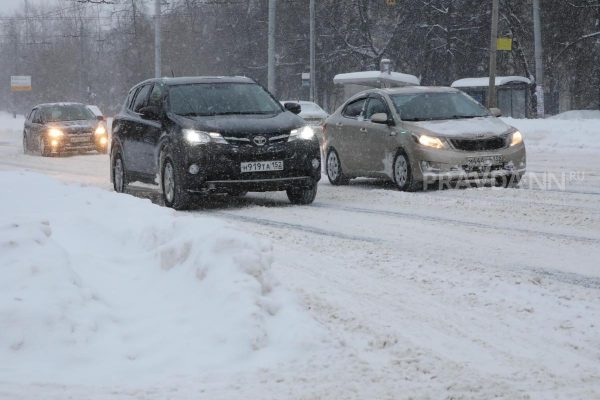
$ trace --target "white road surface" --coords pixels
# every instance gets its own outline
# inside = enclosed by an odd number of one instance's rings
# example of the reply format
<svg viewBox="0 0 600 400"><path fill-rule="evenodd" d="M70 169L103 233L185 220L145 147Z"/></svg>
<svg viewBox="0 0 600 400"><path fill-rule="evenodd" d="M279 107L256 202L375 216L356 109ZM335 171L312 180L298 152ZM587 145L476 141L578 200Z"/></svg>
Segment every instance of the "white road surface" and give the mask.
<svg viewBox="0 0 600 400"><path fill-rule="evenodd" d="M231 375L207 373L193 380L138 387L93 387L44 384L26 386L0 380L0 398L65 398L65 392L74 398L121 399L207 398L214 399L255 398L272 399L600 399L600 130L598 121L586 122L585 128L564 132L569 122L512 121L524 134L528 149L528 174L518 189L455 189L402 194L388 184L370 180L356 181L345 187L333 187L324 176L313 206L291 206L283 194L250 194L244 199L216 198L187 213L192 217L210 215L223 220L235 229L272 242L274 255L273 271L283 286L299 297L302 306L329 334L333 342L328 352L311 355L302 360ZM91 154L48 159L22 153L19 129L0 128L0 170L25 170L48 175L70 184L93 186L110 191L107 156ZM160 202L159 196L146 188L132 188L131 195Z"/></svg>

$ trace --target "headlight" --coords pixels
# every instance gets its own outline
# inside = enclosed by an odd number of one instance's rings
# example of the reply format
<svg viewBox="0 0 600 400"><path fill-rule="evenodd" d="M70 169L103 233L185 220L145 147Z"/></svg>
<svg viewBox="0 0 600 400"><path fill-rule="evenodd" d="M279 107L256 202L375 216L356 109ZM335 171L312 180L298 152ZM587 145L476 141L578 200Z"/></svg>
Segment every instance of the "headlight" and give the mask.
<svg viewBox="0 0 600 400"><path fill-rule="evenodd" d="M418 142L422 145L428 147L439 149L441 149L445 147L445 145L443 141L439 138L425 135L420 135L418 138Z"/></svg>
<svg viewBox="0 0 600 400"><path fill-rule="evenodd" d="M227 144L227 141L223 138L221 134L216 132L210 132L202 131L191 129L183 129L184 138L191 144L195 145L200 144L206 144L211 142L216 143Z"/></svg>
<svg viewBox="0 0 600 400"><path fill-rule="evenodd" d="M103 125L99 125L96 129L95 131L95 135L103 135L107 133L106 130L106 129Z"/></svg>
<svg viewBox="0 0 600 400"><path fill-rule="evenodd" d="M54 138L59 138L63 136L65 134L59 129L53 128L48 131L48 133L49 137Z"/></svg>
<svg viewBox="0 0 600 400"><path fill-rule="evenodd" d="M307 140L311 140L314 138L315 134L314 129L307 125L300 128L292 130L289 137L288 141L293 141L299 139Z"/></svg>
<svg viewBox="0 0 600 400"><path fill-rule="evenodd" d="M521 135L520 131L514 131L516 132L512 133L510 146L514 146L522 143L523 142L522 133Z"/></svg>

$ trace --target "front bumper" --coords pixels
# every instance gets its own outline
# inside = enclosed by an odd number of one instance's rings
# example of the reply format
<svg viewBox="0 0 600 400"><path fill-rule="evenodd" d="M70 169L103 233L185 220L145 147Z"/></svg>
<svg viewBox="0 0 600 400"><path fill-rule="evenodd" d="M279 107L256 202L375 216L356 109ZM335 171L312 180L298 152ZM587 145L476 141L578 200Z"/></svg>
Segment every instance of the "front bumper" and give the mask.
<svg viewBox="0 0 600 400"><path fill-rule="evenodd" d="M415 150L412 164L417 180L425 182L488 179L511 176L523 176L526 171L526 152L524 144L513 146L496 150L471 152L448 149L443 150L427 149L420 146ZM496 161L491 161L487 164L474 166L468 162L470 158L483 158L488 159L496 156Z"/></svg>
<svg viewBox="0 0 600 400"><path fill-rule="evenodd" d="M106 141L102 142L100 137L91 136L84 141L77 140L76 137L71 137L69 135L57 138L47 138L47 142L52 152L56 153L74 151L84 151L103 150L107 148L109 144L107 137L105 135Z"/></svg>
<svg viewBox="0 0 600 400"><path fill-rule="evenodd" d="M321 163L319 142L315 139L310 141L300 140L261 147L251 146L235 146L228 144L214 144L195 146L185 146L180 167L182 172L184 187L188 192L195 193L209 192L266 191L276 191L302 187L308 188L314 186L321 178ZM241 168L241 162L274 161L283 161L283 171L253 172L242 173ZM193 166L197 166L197 173L192 173Z"/></svg>

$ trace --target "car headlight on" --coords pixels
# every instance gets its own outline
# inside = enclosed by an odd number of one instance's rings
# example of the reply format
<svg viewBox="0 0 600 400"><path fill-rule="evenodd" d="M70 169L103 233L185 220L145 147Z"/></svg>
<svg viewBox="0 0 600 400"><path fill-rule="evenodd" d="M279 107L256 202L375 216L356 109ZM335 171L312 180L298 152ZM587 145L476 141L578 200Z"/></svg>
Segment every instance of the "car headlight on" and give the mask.
<svg viewBox="0 0 600 400"><path fill-rule="evenodd" d="M59 129L55 128L51 128L48 132L48 136L52 138L59 138L63 136L65 134Z"/></svg>
<svg viewBox="0 0 600 400"><path fill-rule="evenodd" d="M220 133L214 132L209 132L191 129L183 129L183 133L184 137L189 144L195 145L211 143L216 143L227 144L228 142L224 139Z"/></svg>
<svg viewBox="0 0 600 400"><path fill-rule="evenodd" d="M106 129L103 125L99 125L96 129L95 131L95 135L103 135L107 133Z"/></svg>
<svg viewBox="0 0 600 400"><path fill-rule="evenodd" d="M518 131L513 132L511 136L511 140L510 145L511 147L519 144L523 143L523 138L521 132L517 130Z"/></svg>
<svg viewBox="0 0 600 400"><path fill-rule="evenodd" d="M445 148L445 143L439 138L426 135L420 135L418 138L418 142L422 145L428 147L439 149Z"/></svg>
<svg viewBox="0 0 600 400"><path fill-rule="evenodd" d="M307 140L311 140L315 137L315 133L314 129L310 126L307 125L300 128L295 129L291 130L290 135L288 141L293 141L298 139Z"/></svg>

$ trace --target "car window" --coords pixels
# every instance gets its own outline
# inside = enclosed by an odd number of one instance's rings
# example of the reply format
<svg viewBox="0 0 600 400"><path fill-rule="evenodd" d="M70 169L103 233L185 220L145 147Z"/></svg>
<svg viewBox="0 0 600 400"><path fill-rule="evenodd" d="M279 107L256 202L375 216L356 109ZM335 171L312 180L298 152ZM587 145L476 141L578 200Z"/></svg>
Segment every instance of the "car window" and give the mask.
<svg viewBox="0 0 600 400"><path fill-rule="evenodd" d="M133 106L133 102L135 98L135 94L140 90L140 88L136 88L130 91L126 100L125 107L128 109L132 110Z"/></svg>
<svg viewBox="0 0 600 400"><path fill-rule="evenodd" d="M164 89L163 85L159 84L155 84L152 89L148 102L148 106L154 106L163 108L162 107L162 99L164 91Z"/></svg>
<svg viewBox="0 0 600 400"><path fill-rule="evenodd" d="M385 113L389 115L389 111L387 106L382 98L376 97L369 99L365 113L365 119L369 120L374 114L381 113Z"/></svg>
<svg viewBox="0 0 600 400"><path fill-rule="evenodd" d="M85 106L77 104L63 104L59 105L54 105L45 107L38 112L36 118L41 118L41 121L46 122L68 121L91 120L96 118L92 112Z"/></svg>
<svg viewBox="0 0 600 400"><path fill-rule="evenodd" d="M33 111L32 109L31 122L36 123L41 123L40 118L40 116L39 109L34 109Z"/></svg>
<svg viewBox="0 0 600 400"><path fill-rule="evenodd" d="M170 109L173 113L181 115L191 115L202 116L236 114L274 114L282 112L281 105L263 88L259 84L241 83L202 83L198 84L189 84L172 86L169 90Z"/></svg>
<svg viewBox="0 0 600 400"><path fill-rule="evenodd" d="M34 113L36 109L32 109L27 116L26 120L31 122L33 118Z"/></svg>
<svg viewBox="0 0 600 400"><path fill-rule="evenodd" d="M357 118L360 116L367 98L363 98L352 102L347 105L344 109L342 113L342 115L348 118Z"/></svg>
<svg viewBox="0 0 600 400"><path fill-rule="evenodd" d="M138 91L135 97L135 98L132 109L135 112L139 112L139 111L146 103L147 98L151 87L150 85L145 85L139 90Z"/></svg>
<svg viewBox="0 0 600 400"><path fill-rule="evenodd" d="M488 110L472 98L461 92L426 92L424 93L415 93L399 94L390 96L402 120L407 121L441 120L466 118L485 117L490 115Z"/></svg>

